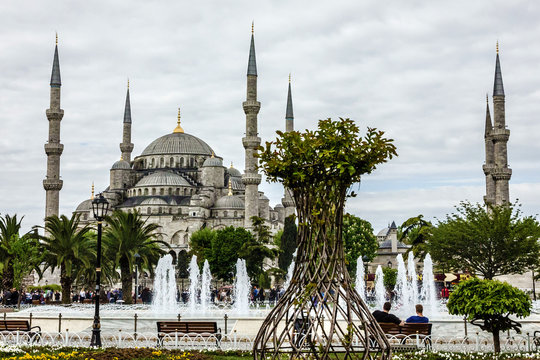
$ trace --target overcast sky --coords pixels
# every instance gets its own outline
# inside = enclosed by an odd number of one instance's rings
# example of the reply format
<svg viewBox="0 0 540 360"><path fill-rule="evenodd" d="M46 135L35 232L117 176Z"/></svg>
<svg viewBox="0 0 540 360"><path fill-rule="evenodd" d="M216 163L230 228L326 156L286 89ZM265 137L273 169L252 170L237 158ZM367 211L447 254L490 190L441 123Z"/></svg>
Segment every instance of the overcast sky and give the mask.
<svg viewBox="0 0 540 360"><path fill-rule="evenodd" d="M269 1L38 1L0 2L0 152L3 165L0 174L0 213L25 215L24 229L43 222L45 195L42 185L46 167L45 144L48 132L49 86L55 35L58 31L64 117L61 124L61 141L65 146L61 161L61 176L65 184L60 194L60 213L70 214L82 200L89 198L92 180L98 192L108 186L110 166L119 159L126 81L129 76L132 108L134 156L139 155L151 141L175 129L177 108L182 107L182 125L186 132L205 140L228 165L231 161L243 172L244 152L241 140L245 130L244 102L251 23L254 19L260 103L259 130L263 141L275 138L275 129L284 129L288 72L292 73L295 129L315 128L318 118L352 117L363 129L368 126L380 128L395 140L399 156L362 180L359 197L348 202L348 211L370 221L376 232L394 220L398 225L411 216L422 214L428 219L441 218L463 199L479 203L485 193L483 128L485 119L485 96L492 93L495 62L495 44L498 39L506 97L506 120L511 133L507 151L513 174L510 184L511 201L519 198L527 215L540 212L540 70L540 2L536 1ZM260 187L276 205L283 194L280 186L263 182Z"/></svg>

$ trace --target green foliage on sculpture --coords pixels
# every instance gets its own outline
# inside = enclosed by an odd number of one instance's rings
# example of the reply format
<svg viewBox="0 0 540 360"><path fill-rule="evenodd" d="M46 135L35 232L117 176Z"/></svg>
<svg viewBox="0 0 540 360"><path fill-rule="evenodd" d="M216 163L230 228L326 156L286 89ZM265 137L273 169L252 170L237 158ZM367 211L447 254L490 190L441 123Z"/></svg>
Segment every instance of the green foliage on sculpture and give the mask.
<svg viewBox="0 0 540 360"><path fill-rule="evenodd" d="M511 314L520 317L525 317L530 315L531 305L531 301L527 295L522 291L508 284L495 280L473 278L459 284L455 290L451 293L447 306L449 313L455 315L464 315L474 325L479 326L482 330L490 332L493 334L495 352L500 352L500 344L499 333L510 329L520 332L521 324L508 318Z"/></svg>
<svg viewBox="0 0 540 360"><path fill-rule="evenodd" d="M453 270L467 270L474 274L480 274L487 279L491 279L499 275L523 273L538 263L540 248L538 241L540 237L540 225L536 219L530 216L524 217L517 204L506 204L499 206L490 206L486 209L484 205L462 202L454 214L447 215L446 219L438 223L429 242L428 249L434 261L443 267Z"/></svg>
<svg viewBox="0 0 540 360"><path fill-rule="evenodd" d="M391 268L387 267L382 267L383 273L383 283L387 291L392 291L394 288L396 284L397 278L397 274L398 270L396 269Z"/></svg>
<svg viewBox="0 0 540 360"><path fill-rule="evenodd" d="M363 256L367 256L369 260L367 261L372 261L377 254L378 246L377 238L373 233L373 227L369 222L353 215L347 213L344 215L343 222L342 236L343 238L346 264L350 274L354 274L356 271L358 257Z"/></svg>

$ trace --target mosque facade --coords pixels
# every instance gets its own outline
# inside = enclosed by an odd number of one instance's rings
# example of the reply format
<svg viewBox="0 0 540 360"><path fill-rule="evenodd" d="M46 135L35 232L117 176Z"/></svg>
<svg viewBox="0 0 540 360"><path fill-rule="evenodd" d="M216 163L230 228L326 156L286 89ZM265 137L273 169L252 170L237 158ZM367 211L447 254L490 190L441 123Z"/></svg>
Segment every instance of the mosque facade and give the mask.
<svg viewBox="0 0 540 360"><path fill-rule="evenodd" d="M246 116L246 131L242 141L245 151L245 170L243 174L231 165L225 167L224 160L205 141L184 131L181 125L180 108L178 112L177 126L172 132L164 135L153 141L138 155L131 157L134 146L131 140L132 123L129 83L126 96L120 157L110 168L110 184L102 193L110 203L110 209L128 212L137 211L151 222L161 226L159 237L170 244L175 256L179 251L187 250L191 234L201 228L218 229L230 226L251 228L251 216L262 217L272 232L282 229L285 217L294 213L294 203L286 190L281 203L271 207L268 198L259 189L261 178L257 168L256 148L261 144L257 128L257 117L261 105L257 98L257 73L254 37L252 33L249 54L247 76L247 96L242 105ZM45 147L47 158L47 175L43 183L46 194L46 216L58 215L59 193L62 187L60 176L60 158L63 148L60 142L60 123L64 112L60 107L60 94L61 84L58 45L56 43L51 80L51 105L47 112L49 123L49 139ZM82 223L93 223L92 204L94 190L92 185L92 196L79 204L73 213L80 215ZM286 131L293 131L293 117L291 88L289 80L286 114Z"/></svg>

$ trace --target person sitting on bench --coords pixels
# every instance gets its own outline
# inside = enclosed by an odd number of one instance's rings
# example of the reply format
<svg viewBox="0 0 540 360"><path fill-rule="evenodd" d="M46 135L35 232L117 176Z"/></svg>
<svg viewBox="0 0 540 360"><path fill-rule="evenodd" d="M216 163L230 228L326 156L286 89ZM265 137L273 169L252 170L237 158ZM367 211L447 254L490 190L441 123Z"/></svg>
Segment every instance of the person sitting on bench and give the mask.
<svg viewBox="0 0 540 360"><path fill-rule="evenodd" d="M410 316L408 319L407 317L406 323L429 323L429 319L427 317L423 316L423 307L420 303L415 306L416 310L416 315L414 316Z"/></svg>
<svg viewBox="0 0 540 360"><path fill-rule="evenodd" d="M404 322L394 315L389 313L389 312L391 308L391 303L389 302L385 302L383 306L383 311L377 310L372 313L374 317L378 323L393 323L397 325L401 325L401 327L404 323Z"/></svg>

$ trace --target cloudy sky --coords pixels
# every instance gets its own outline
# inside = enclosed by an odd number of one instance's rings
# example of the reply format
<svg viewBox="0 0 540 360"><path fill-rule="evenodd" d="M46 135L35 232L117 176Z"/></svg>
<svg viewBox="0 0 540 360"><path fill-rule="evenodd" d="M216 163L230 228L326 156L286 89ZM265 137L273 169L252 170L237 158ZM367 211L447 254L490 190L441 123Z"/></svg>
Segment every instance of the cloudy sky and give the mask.
<svg viewBox="0 0 540 360"><path fill-rule="evenodd" d="M0 152L3 165L0 174L0 213L25 214L24 229L43 222L45 195L42 185L47 162L43 147L47 139L48 123L45 112L49 105L49 86L55 35L58 31L64 117L61 127L61 142L66 146L60 162L64 186L60 195L60 212L68 214L89 195L92 180L101 191L109 184L109 168L119 157L127 77L130 81L133 128L134 155L138 155L151 141L175 129L177 107L182 107L182 125L187 132L203 139L229 164L243 170L243 150L241 139L245 130L245 116L242 109L251 25L254 19L260 99L259 132L264 141L274 138L276 129L283 129L288 73L292 72L295 121L296 129L314 128L319 118L351 117L362 127L377 127L396 140L399 156L362 180L359 197L349 201L348 211L371 221L376 232L393 220L398 224L420 213L430 220L452 211L461 200L480 201L485 192L483 176L485 96L492 93L496 40L500 42L501 63L506 94L507 121L511 134L508 153L513 175L510 187L511 199L520 198L525 214L538 214L540 207L540 73L539 68L540 2L536 1L307 1L85 1L37 1L0 2ZM283 194L280 186L264 183L260 186L275 206Z"/></svg>

